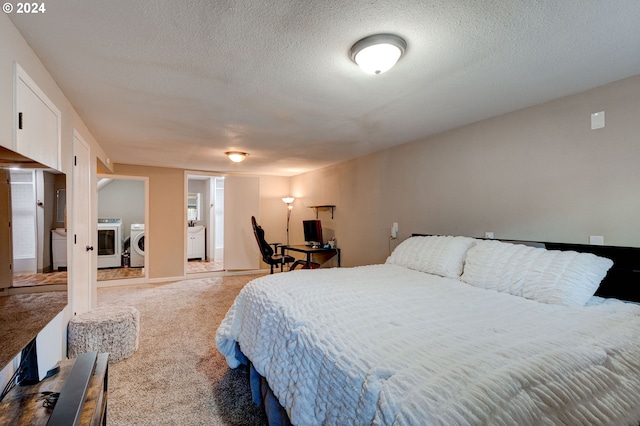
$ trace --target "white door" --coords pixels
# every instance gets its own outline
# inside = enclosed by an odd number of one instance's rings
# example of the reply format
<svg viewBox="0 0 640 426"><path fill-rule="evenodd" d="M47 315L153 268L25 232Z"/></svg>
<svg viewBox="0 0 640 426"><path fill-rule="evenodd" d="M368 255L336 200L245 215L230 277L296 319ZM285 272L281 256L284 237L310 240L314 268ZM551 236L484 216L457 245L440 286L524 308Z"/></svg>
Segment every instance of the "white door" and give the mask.
<svg viewBox="0 0 640 426"><path fill-rule="evenodd" d="M72 208L74 218L70 221L72 228L68 235L72 235L72 261L71 300L73 312L79 315L95 306L97 297L97 289L93 282L91 265L93 256L93 229L91 217L91 194L96 191L92 190L90 175L90 150L88 145L74 129L73 154L74 152Z"/></svg>
<svg viewBox="0 0 640 426"><path fill-rule="evenodd" d="M225 179L222 177L217 177L212 180L212 191L211 198L213 201L214 206L211 210L211 222L214 230L211 241L211 253L213 253L213 260L222 264L224 264L224 185Z"/></svg>
<svg viewBox="0 0 640 426"><path fill-rule="evenodd" d="M8 169L0 168L0 294L2 294L2 289L11 287L12 283L12 246L11 241L12 237L10 224L12 220L11 209L10 186L9 182L10 176Z"/></svg>
<svg viewBox="0 0 640 426"><path fill-rule="evenodd" d="M244 270L259 269L260 253L253 232L251 224L251 216L259 217L259 200L260 188L259 177L226 177L224 187L224 266L226 270Z"/></svg>
<svg viewBox="0 0 640 426"><path fill-rule="evenodd" d="M216 179L213 177L209 179L208 192L208 203L203 210L206 216L207 222L206 254L209 261L214 263L216 260L215 248L216 234L216 226L215 207L216 203L215 192L215 187Z"/></svg>

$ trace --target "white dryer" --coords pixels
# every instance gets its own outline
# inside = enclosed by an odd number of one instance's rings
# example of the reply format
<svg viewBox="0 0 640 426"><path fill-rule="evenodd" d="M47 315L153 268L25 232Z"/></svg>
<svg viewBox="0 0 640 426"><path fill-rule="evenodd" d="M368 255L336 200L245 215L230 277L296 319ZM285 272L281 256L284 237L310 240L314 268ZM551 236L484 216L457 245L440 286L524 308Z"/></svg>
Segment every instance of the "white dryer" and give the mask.
<svg viewBox="0 0 640 426"><path fill-rule="evenodd" d="M144 267L145 249L144 250L145 242L145 224L131 224L130 245L130 267Z"/></svg>

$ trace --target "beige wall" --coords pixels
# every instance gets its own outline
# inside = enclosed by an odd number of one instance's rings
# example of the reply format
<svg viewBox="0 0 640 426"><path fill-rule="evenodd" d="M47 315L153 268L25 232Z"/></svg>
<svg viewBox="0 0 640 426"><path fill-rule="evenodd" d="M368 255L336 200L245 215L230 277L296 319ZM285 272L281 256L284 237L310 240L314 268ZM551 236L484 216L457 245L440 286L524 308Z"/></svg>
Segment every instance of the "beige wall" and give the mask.
<svg viewBox="0 0 640 426"><path fill-rule="evenodd" d="M182 277L184 273L184 229L186 218L186 214L184 210L185 197L184 186L184 172L180 169L116 164L114 168L117 175L142 176L149 178L149 222L145 229L145 246L148 250L149 270L149 279Z"/></svg>
<svg viewBox="0 0 640 426"><path fill-rule="evenodd" d="M399 222L400 241L414 232L482 236L487 231L493 231L496 237L582 243L588 243L590 235L602 235L608 245L640 246L640 75L582 93L466 126L417 142L386 150L372 155L292 178L291 187L300 204L324 203L337 205L335 220L320 218L335 228L336 238L343 251L343 264L356 265L384 261L389 252L388 234L392 222ZM590 131L590 114L603 110L606 114L606 128Z"/></svg>
<svg viewBox="0 0 640 426"><path fill-rule="evenodd" d="M282 198L288 195L290 190L290 179L287 177L263 176L260 179L260 217L258 218L259 224L265 229L265 239L270 243L274 242L286 243L286 228L287 206L283 203Z"/></svg>

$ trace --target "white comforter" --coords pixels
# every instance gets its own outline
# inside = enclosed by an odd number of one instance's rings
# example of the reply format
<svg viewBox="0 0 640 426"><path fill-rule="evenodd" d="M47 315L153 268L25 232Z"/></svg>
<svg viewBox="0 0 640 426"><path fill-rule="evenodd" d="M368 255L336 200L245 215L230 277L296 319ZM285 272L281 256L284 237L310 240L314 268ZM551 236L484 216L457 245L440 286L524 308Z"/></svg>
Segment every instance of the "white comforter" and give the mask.
<svg viewBox="0 0 640 426"><path fill-rule="evenodd" d="M217 331L217 345L233 369L238 365L233 349L235 340L260 374L264 376L295 425L395 424L399 425L558 424L638 424L640 420L640 306L613 301L590 307L571 308L545 304L510 295L477 288L466 284L393 265L376 265L353 268L292 271L258 278L244 287Z"/></svg>

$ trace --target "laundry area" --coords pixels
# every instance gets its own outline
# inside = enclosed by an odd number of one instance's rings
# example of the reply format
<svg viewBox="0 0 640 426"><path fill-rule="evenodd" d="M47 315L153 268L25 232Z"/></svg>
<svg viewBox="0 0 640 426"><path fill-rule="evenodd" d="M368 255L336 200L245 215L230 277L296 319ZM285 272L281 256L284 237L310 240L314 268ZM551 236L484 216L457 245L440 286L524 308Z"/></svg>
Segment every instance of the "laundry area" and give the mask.
<svg viewBox="0 0 640 426"><path fill-rule="evenodd" d="M136 179L115 177L99 177L98 182L98 216L97 233L98 281L143 277L145 264L145 181Z"/></svg>

